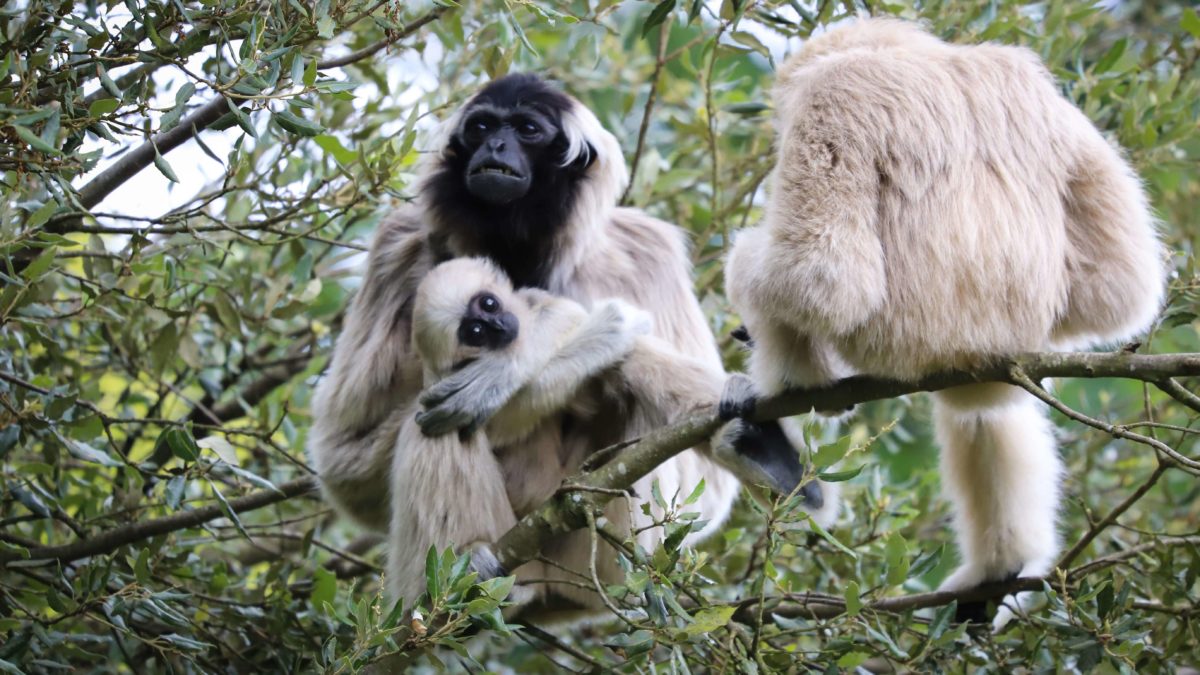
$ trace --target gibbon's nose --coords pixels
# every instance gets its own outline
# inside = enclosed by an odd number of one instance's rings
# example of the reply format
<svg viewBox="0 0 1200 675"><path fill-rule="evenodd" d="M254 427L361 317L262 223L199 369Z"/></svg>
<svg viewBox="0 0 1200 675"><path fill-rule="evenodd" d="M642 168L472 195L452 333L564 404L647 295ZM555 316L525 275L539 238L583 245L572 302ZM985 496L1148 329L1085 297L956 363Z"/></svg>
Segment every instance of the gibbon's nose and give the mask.
<svg viewBox="0 0 1200 675"><path fill-rule="evenodd" d="M519 320L512 312L504 311L498 315L485 320L493 334L493 343L496 348L503 348L515 341L519 334Z"/></svg>
<svg viewBox="0 0 1200 675"><path fill-rule="evenodd" d="M503 152L506 148L506 140L498 135L493 135L487 142L489 149L496 153Z"/></svg>

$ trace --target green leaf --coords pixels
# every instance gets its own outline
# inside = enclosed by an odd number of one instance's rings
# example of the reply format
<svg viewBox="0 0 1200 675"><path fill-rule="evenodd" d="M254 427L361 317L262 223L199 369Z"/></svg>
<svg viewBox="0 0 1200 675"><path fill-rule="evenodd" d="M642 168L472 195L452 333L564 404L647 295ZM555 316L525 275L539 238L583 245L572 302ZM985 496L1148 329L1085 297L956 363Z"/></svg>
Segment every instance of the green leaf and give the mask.
<svg viewBox="0 0 1200 675"><path fill-rule="evenodd" d="M852 479L860 474L866 465L860 465L855 468L836 472L819 472L817 477L826 482L843 482Z"/></svg>
<svg viewBox="0 0 1200 675"><path fill-rule="evenodd" d="M120 100L113 98L104 98L92 102L89 106L88 111L89 117L98 118L102 116L113 112L118 109L120 105Z"/></svg>
<svg viewBox="0 0 1200 675"><path fill-rule="evenodd" d="M303 84L307 87L312 87L316 82L318 74L317 66L317 62L315 59L309 61L304 71L303 78Z"/></svg>
<svg viewBox="0 0 1200 675"><path fill-rule="evenodd" d="M318 37L325 39L332 38L336 27L334 20L328 16L323 16L316 22L318 34Z"/></svg>
<svg viewBox="0 0 1200 675"><path fill-rule="evenodd" d="M858 615L863 606L860 596L860 589L859 584L855 581L851 580L846 585L844 592L844 598L846 606L846 614L850 616L854 616Z"/></svg>
<svg viewBox="0 0 1200 675"><path fill-rule="evenodd" d="M190 81L183 84L176 93L174 107L163 116L160 125L161 130L169 130L177 125L183 113L186 109L186 104L194 94L196 90L195 85Z"/></svg>
<svg viewBox="0 0 1200 675"><path fill-rule="evenodd" d="M283 110L272 113L272 119L282 128L291 133L307 137L313 137L325 131L324 127L318 124L296 115L286 110Z"/></svg>
<svg viewBox="0 0 1200 675"><path fill-rule="evenodd" d="M57 155L62 154L58 149L48 144L40 137L31 130L21 125L13 124L12 127L20 138L27 143L34 149L45 154Z"/></svg>
<svg viewBox="0 0 1200 675"><path fill-rule="evenodd" d="M692 623L685 627L684 632L691 637L711 632L727 625L729 621L735 612L736 607L730 606L705 608L694 615Z"/></svg>
<svg viewBox="0 0 1200 675"><path fill-rule="evenodd" d="M654 27L661 25L675 8L678 0L662 0L653 9L643 24L642 31L642 37L646 37Z"/></svg>
<svg viewBox="0 0 1200 675"><path fill-rule="evenodd" d="M931 639L935 640L939 638L944 634L951 624L956 613L957 607L957 601L955 600L949 604L938 609L930 623L928 629L928 634Z"/></svg>
<svg viewBox="0 0 1200 675"><path fill-rule="evenodd" d="M313 139L316 144L327 152L331 154L337 162L345 166L352 164L358 157L357 153L346 148L336 137L329 135L318 135Z"/></svg>
<svg viewBox="0 0 1200 675"><path fill-rule="evenodd" d="M437 598L440 594L439 563L439 557L436 547L431 545L427 552L425 569L426 583L427 590L431 598ZM416 598L409 598L410 602Z"/></svg>
<svg viewBox="0 0 1200 675"><path fill-rule="evenodd" d="M160 436L160 442L166 443L171 452L177 457L189 462L195 461L199 455L199 449L196 445L190 433L179 427L169 427Z"/></svg>
<svg viewBox="0 0 1200 675"><path fill-rule="evenodd" d="M124 94L108 74L106 70L101 63L97 62L96 67L99 78L103 89L116 99L122 99Z"/></svg>
<svg viewBox="0 0 1200 675"><path fill-rule="evenodd" d="M335 574L322 566L318 566L314 573L313 587L310 597L310 604L319 611L328 614L330 610L326 605L332 605L336 599L337 587L337 580Z"/></svg>
<svg viewBox="0 0 1200 675"><path fill-rule="evenodd" d="M909 570L908 551L906 540L898 533L894 532L888 536L885 545L885 559L887 567L887 582L891 585L899 585L907 579Z"/></svg>
<svg viewBox="0 0 1200 675"><path fill-rule="evenodd" d="M168 507L174 510L178 509L181 502L185 490L187 479L186 474L181 474L173 477L168 481L164 490L164 500Z"/></svg>
<svg viewBox="0 0 1200 675"><path fill-rule="evenodd" d="M851 446L851 439L849 434L841 437L833 443L821 446L814 454L813 458L813 462L817 467L822 469L831 466L845 457Z"/></svg>
<svg viewBox="0 0 1200 675"><path fill-rule="evenodd" d="M1104 73L1108 71L1114 66L1124 53L1127 45L1127 39L1123 38L1115 43L1094 66L1093 71L1098 74Z"/></svg>
<svg viewBox="0 0 1200 675"><path fill-rule="evenodd" d="M695 503L703 493L706 486L705 481L703 477L697 485L684 501L685 506Z"/></svg>
<svg viewBox="0 0 1200 675"><path fill-rule="evenodd" d="M21 273L22 278L26 280L33 280L38 278L49 270L55 258L55 248L52 246L47 248L32 261Z"/></svg>
<svg viewBox="0 0 1200 675"><path fill-rule="evenodd" d="M26 222L26 227L30 229L36 228L46 223L58 208L59 204L52 199L49 200L29 216Z"/></svg>
<svg viewBox="0 0 1200 675"><path fill-rule="evenodd" d="M148 548L141 548L135 561L133 567L135 577L140 584L144 586L149 585L151 581L151 576L149 564L149 560L150 552Z"/></svg>
<svg viewBox="0 0 1200 675"><path fill-rule="evenodd" d="M1180 26L1190 33L1195 38L1200 39L1200 17L1194 9L1188 8L1183 11L1180 23Z"/></svg>
<svg viewBox="0 0 1200 675"><path fill-rule="evenodd" d="M56 433L56 435L71 455L83 461L109 467L119 467L124 464L107 453L89 445L61 435Z"/></svg>
<svg viewBox="0 0 1200 675"><path fill-rule="evenodd" d="M167 161L156 150L153 162L155 166L166 178L172 182L179 183L180 181Z"/></svg>

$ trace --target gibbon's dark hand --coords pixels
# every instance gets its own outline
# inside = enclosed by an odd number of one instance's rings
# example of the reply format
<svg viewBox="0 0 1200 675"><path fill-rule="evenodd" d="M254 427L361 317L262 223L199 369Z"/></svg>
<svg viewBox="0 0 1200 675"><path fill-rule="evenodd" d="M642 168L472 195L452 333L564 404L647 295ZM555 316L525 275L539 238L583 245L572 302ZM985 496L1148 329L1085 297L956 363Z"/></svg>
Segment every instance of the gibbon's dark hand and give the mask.
<svg viewBox="0 0 1200 675"><path fill-rule="evenodd" d="M718 405L718 413L721 419L726 420L737 418L750 418L754 413L757 401L757 393L754 383L748 376L738 373L728 375Z"/></svg>
<svg viewBox="0 0 1200 675"><path fill-rule="evenodd" d="M433 385L420 395L419 400L424 410L417 414L416 420L425 436L434 437L461 430L472 431L486 423L520 388L524 383L511 360L480 359L465 366L456 372Z"/></svg>

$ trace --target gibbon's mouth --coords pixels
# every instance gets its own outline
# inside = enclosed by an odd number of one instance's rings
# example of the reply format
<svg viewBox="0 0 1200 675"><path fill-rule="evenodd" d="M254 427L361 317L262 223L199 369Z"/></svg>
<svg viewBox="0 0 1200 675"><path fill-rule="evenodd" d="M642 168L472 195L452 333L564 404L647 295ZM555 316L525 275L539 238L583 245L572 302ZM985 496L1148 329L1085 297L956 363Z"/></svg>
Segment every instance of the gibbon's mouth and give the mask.
<svg viewBox="0 0 1200 675"><path fill-rule="evenodd" d="M505 176L524 180L524 176L520 174L508 167L496 164L497 165L481 165L471 172L472 177L486 174Z"/></svg>

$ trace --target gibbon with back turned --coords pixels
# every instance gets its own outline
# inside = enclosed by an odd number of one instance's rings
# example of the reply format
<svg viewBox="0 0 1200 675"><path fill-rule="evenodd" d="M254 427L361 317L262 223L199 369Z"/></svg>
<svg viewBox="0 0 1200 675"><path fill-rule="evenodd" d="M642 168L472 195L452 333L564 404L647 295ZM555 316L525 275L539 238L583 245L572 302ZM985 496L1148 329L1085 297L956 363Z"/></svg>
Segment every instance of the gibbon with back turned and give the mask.
<svg viewBox="0 0 1200 675"><path fill-rule="evenodd" d="M820 384L857 372L911 379L942 369L967 369L996 357L1026 351L1074 349L1126 339L1149 327L1164 297L1165 257L1140 182L1120 153L1058 90L1050 73L1029 49L991 44L961 46L945 43L912 23L871 18L813 38L782 66L774 91L778 154L763 223L736 238L725 273L728 293L754 340L750 370L760 393ZM1050 573L1061 546L1055 524L1063 469L1049 420L1037 400L1014 386L994 383L958 387L933 395L944 487L953 504L962 565L942 585L948 591L1015 577Z"/></svg>
<svg viewBox="0 0 1200 675"><path fill-rule="evenodd" d="M712 334L692 290L691 269L680 229L638 211L615 206L628 178L617 141L585 106L532 75L512 75L489 83L448 120L423 168L416 205L399 211L382 223L371 246L366 274L350 308L330 366L315 392L309 448L328 500L364 525L386 531L392 510L391 470L398 436L423 385L423 369L411 342L413 299L418 284L438 262L460 257L487 257L519 288L536 288L589 307L601 298L619 298L652 314L653 334L670 348L657 351L659 378L637 384L619 381L587 383L593 408L584 412L569 409L556 415L561 436L550 441L558 458L570 459L645 433L666 422L661 411L700 411L718 403L724 372ZM420 425L429 435L483 425L523 384L522 375L504 358L479 358L426 391ZM645 500L657 480L663 495L686 494L703 479L707 488L697 507L708 524L692 541L712 533L727 516L739 491L738 479L719 464L707 447L680 453L634 484L633 492ZM795 451L775 424L752 425L735 422L720 432L742 451L736 462L723 462L743 478L789 492L799 481ZM557 539L543 554L570 568L583 569L590 545L584 532ZM706 388L675 392L669 385L677 362L699 362L720 375ZM632 509L620 498L608 506L609 518L621 523ZM450 492L428 508L461 504L461 495ZM821 502L819 485L813 484L806 494L815 509ZM653 518L634 508L634 527L646 526ZM606 556L602 575L616 574L615 556ZM650 547L657 534L647 529L638 538ZM653 410L645 402L678 396ZM555 465L561 481L569 461ZM570 588L553 589L569 597Z"/></svg>

